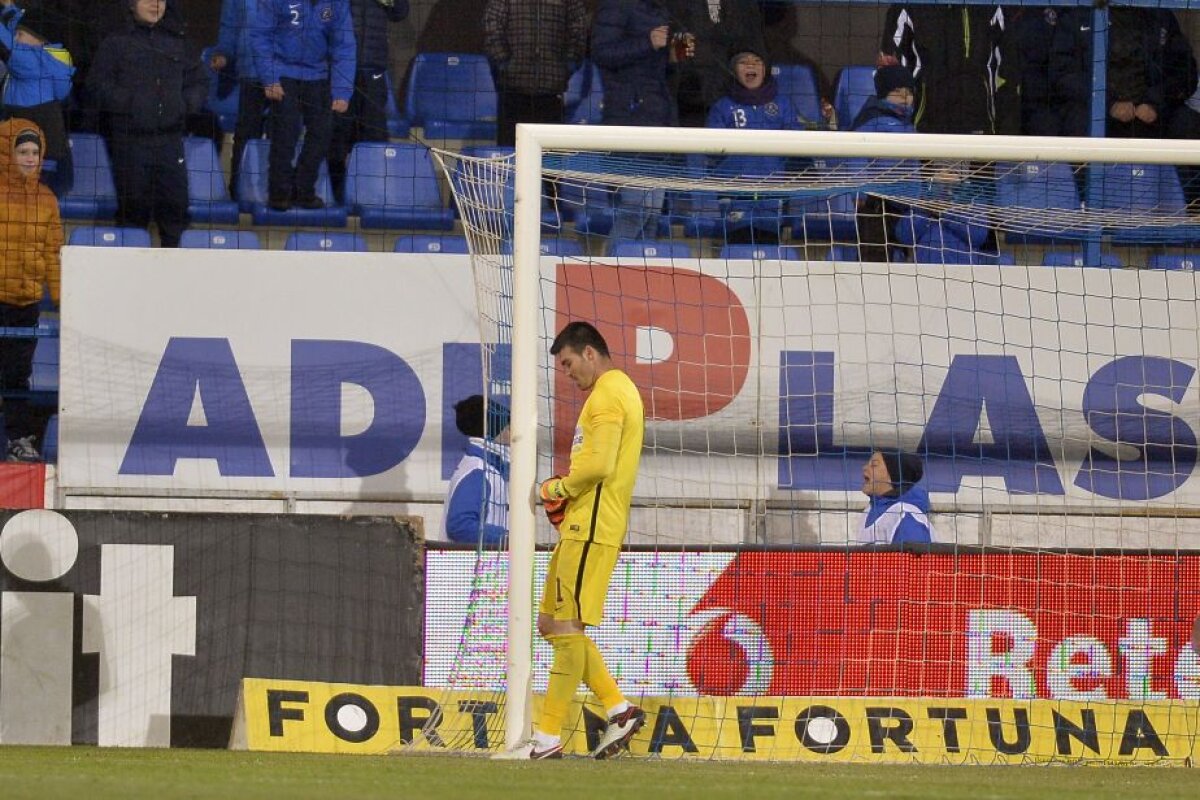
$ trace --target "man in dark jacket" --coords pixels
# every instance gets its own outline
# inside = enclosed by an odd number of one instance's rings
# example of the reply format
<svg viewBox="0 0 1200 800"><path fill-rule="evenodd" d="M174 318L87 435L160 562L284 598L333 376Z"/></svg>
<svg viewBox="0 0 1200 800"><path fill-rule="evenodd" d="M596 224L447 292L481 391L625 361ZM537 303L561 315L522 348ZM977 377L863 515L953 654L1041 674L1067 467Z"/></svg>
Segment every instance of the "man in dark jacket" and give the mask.
<svg viewBox="0 0 1200 800"><path fill-rule="evenodd" d="M334 116L328 162L333 191L339 203L344 202L344 189L347 161L354 144L361 141L371 142L388 141L386 109L388 87L387 72L390 60L388 38L391 23L402 21L409 13L408 0L350 0L350 11L356 47L356 73L353 93L346 112Z"/></svg>
<svg viewBox="0 0 1200 800"><path fill-rule="evenodd" d="M587 49L588 19L583 0L488 0L484 13L485 49L495 76L498 93L498 146L515 145L515 127L518 122L561 123L564 115L563 95L570 77L571 69L583 59Z"/></svg>
<svg viewBox="0 0 1200 800"><path fill-rule="evenodd" d="M184 158L183 136L187 115L202 109L208 88L198 54L186 43L182 30L166 14L169 0L128 0L130 16L127 26L104 40L91 66L87 84L101 111L107 114L111 133L109 143L118 198L117 224L145 228L153 221L157 224L163 247L177 247L181 236L189 224L187 174Z"/></svg>

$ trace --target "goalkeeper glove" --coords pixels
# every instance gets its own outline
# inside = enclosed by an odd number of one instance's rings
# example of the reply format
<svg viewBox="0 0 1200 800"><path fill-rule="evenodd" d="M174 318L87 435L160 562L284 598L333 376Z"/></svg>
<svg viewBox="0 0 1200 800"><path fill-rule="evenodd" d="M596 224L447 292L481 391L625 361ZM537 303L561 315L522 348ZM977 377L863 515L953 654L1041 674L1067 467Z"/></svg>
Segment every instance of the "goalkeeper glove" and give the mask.
<svg viewBox="0 0 1200 800"><path fill-rule="evenodd" d="M563 486L561 477L557 475L540 483L539 492L539 497L548 520L557 530L564 518L569 499Z"/></svg>

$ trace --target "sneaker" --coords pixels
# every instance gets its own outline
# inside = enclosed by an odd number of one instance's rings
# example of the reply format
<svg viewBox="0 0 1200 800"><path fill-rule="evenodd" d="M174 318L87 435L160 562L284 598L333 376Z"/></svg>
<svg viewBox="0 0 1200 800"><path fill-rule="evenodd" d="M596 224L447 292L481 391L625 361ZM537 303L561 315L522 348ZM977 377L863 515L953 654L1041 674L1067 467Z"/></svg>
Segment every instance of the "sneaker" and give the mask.
<svg viewBox="0 0 1200 800"><path fill-rule="evenodd" d="M499 753L493 756L493 760L534 760L557 759L563 758L562 745L560 744L544 749L539 750L537 741L531 737L510 750Z"/></svg>
<svg viewBox="0 0 1200 800"><path fill-rule="evenodd" d="M635 735L645 724L645 712L637 706L630 705L626 710L609 719L608 724L596 748L592 751L591 756L596 759L601 760L611 758L628 748L629 743Z"/></svg>
<svg viewBox="0 0 1200 800"><path fill-rule="evenodd" d="M308 210L318 210L323 209L327 206L322 199L314 194L307 196L297 196L293 201L292 205L295 207Z"/></svg>
<svg viewBox="0 0 1200 800"><path fill-rule="evenodd" d="M7 461L14 462L35 463L43 460L41 455L34 445L35 436L27 436L8 441L7 454Z"/></svg>

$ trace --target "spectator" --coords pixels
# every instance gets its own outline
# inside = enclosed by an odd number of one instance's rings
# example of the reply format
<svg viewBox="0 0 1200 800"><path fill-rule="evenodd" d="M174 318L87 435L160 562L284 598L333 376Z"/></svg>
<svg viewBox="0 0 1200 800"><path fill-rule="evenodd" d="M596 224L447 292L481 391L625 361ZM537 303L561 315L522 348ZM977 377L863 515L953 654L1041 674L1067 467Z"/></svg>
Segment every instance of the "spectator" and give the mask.
<svg viewBox="0 0 1200 800"><path fill-rule="evenodd" d="M867 100L852 124L852 130L868 132L914 133L912 118L916 85L913 77L906 66L892 65L877 68L874 76L875 96ZM865 262L887 263L891 261L896 240L892 234L896 225L908 212L907 207L871 194L860 194L856 216L859 233L859 258Z"/></svg>
<svg viewBox="0 0 1200 800"><path fill-rule="evenodd" d="M63 104L70 94L74 69L69 52L58 43L50 43L25 21L25 12L9 0L0 0L0 54L9 70L3 86L2 118L18 117L36 122L45 134L43 160L53 160L53 170L48 173L43 165L42 179L59 196L70 190L73 183L73 161L68 141Z"/></svg>
<svg viewBox="0 0 1200 800"><path fill-rule="evenodd" d="M1090 22L1091 10L1080 11L1068 8L1047 6L1043 8L1022 9L1013 24L1016 49L1020 59L1021 132L1030 135L1065 136L1088 136L1089 102L1086 96L1067 96L1062 94L1052 57L1055 41L1061 30L1074 30L1081 12Z"/></svg>
<svg viewBox="0 0 1200 800"><path fill-rule="evenodd" d="M709 112L707 127L731 129L789 130L804 129L804 123L786 95L780 95L763 52L755 49L753 43L734 48L729 67L736 79L729 94L716 101ZM771 244L778 243L783 200L775 199L730 201L725 209L726 241ZM755 156L733 155L720 160L715 171L721 176L763 178L784 172L787 159L777 156Z"/></svg>
<svg viewBox="0 0 1200 800"><path fill-rule="evenodd" d="M870 499L863 515L859 537L861 544L931 543L935 540L928 516L930 506L927 492L917 485L923 474L923 464L918 456L900 451L875 451L862 470L863 482L862 492Z"/></svg>
<svg viewBox="0 0 1200 800"><path fill-rule="evenodd" d="M918 5L893 4L888 11L877 66L900 65L908 67L916 82L914 123L918 131L937 133L989 133L1013 134L1019 131L1019 95L1011 51L1013 44L1007 35L1007 19L1003 6L922 4Z"/></svg>
<svg viewBox="0 0 1200 800"><path fill-rule="evenodd" d="M463 456L453 473L444 507L443 530L451 541L490 546L504 545L508 532L509 410L494 400L486 403L481 395L473 395L455 404L456 427L468 440Z"/></svg>
<svg viewBox="0 0 1200 800"><path fill-rule="evenodd" d="M390 58L388 40L390 24L405 19L409 11L408 0L350 0L350 11L356 47L356 67L353 91L346 113L334 115L328 164L333 191L339 205L344 202L344 186L348 159L354 144L361 141L372 142L387 141L389 137L386 114L389 86L387 77Z"/></svg>
<svg viewBox="0 0 1200 800"><path fill-rule="evenodd" d="M730 64L735 48L749 47L757 54L766 54L762 14L758 0L667 0L673 32L683 32L694 36L694 57L680 62L674 73L673 87L677 103L679 125L687 127L702 127L707 124L709 107L728 92L734 80Z"/></svg>
<svg viewBox="0 0 1200 800"><path fill-rule="evenodd" d="M673 126L676 122L676 108L668 82L668 66L675 58L674 48L669 47L668 12L659 0L601 0L596 13L592 34L591 55L600 70L604 93L603 124L639 126ZM617 206L611 235L614 240L654 238L660 221L665 193L660 189L621 188L617 194Z"/></svg>
<svg viewBox="0 0 1200 800"><path fill-rule="evenodd" d="M217 74L218 93L232 91L231 86L226 89L222 84L229 76L236 80L238 88L238 108L232 146L229 190L231 197L237 198L242 156L247 142L263 136L266 130L265 114L267 103L254 55L251 39L252 31L257 24L257 10L260 0L223 0L217 44L209 55L209 67Z"/></svg>
<svg viewBox="0 0 1200 800"><path fill-rule="evenodd" d="M332 113L346 113L353 92L355 71L355 43L348 0L330 0L326 3L299 3L287 0L261 0L259 24L253 29L252 43L265 96L271 101L268 202L271 209L284 212L294 205L310 210L325 207L315 190L321 164L328 157L331 137ZM295 149L303 126L305 133L303 147L294 165Z"/></svg>
<svg viewBox="0 0 1200 800"><path fill-rule="evenodd" d="M63 230L56 198L50 190L39 182L44 137L40 127L28 120L13 118L0 122L0 228L4 233L0 261L4 278L0 285L0 327L34 327L38 324L39 306L46 287L56 307L59 301L60 281L60 250L63 244ZM8 394L28 392L36 338L0 338L0 385L4 392L4 415L7 440L6 452L9 461L34 462L42 460L38 448L50 410L33 406L26 397Z"/></svg>
<svg viewBox="0 0 1200 800"><path fill-rule="evenodd" d="M102 111L108 114L110 133L109 143L118 198L117 224L144 228L157 222L162 247L176 247L189 224L187 172L184 159L183 137L188 113L200 111L207 97L207 83L199 57L186 42L181 27L176 26L177 17L167 17L168 0L127 0L131 15L125 28L106 37L91 67L87 82Z"/></svg>
<svg viewBox="0 0 1200 800"><path fill-rule="evenodd" d="M484 13L485 49L492 67L498 92L498 115L497 144L503 146L515 145L515 127L518 122L561 123L564 115L563 96L572 71L582 60L587 50L588 19L583 0L488 0Z"/></svg>

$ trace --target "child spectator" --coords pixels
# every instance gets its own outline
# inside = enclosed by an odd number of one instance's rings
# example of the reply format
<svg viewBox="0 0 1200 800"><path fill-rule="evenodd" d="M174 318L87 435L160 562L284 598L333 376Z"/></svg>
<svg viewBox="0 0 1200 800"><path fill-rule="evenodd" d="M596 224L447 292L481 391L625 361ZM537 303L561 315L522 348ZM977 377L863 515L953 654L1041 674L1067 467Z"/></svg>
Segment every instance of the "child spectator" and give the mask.
<svg viewBox="0 0 1200 800"><path fill-rule="evenodd" d="M42 178L59 197L73 186L73 168L65 121L63 103L70 94L74 69L70 54L61 44L50 43L24 21L25 11L9 0L0 0L0 56L6 64L8 72L3 85L2 114L4 118L17 117L36 122L44 133L45 151L42 158L55 162L52 170L43 169Z"/></svg>
<svg viewBox="0 0 1200 800"><path fill-rule="evenodd" d="M0 327L36 327L44 289L48 288L54 305L59 303L60 277L60 250L63 244L63 230L56 198L50 190L39 182L44 137L40 127L27 120L14 118L0 122L0 229L3 233L0 251ZM47 408L35 408L23 394L28 391L36 339L19 337L0 337L0 387L4 392L4 415L7 440L6 452L9 461L34 462L41 460L38 445L50 412Z"/></svg>
<svg viewBox="0 0 1200 800"><path fill-rule="evenodd" d="M332 112L346 113L355 82L356 49L348 0L290 0L261 0L259 24L253 29L252 42L265 95L271 101L268 202L272 210L285 211L294 205L307 209L323 209L324 203L315 192L321 162L328 158L332 129ZM302 126L306 132L301 152L292 165Z"/></svg>
<svg viewBox="0 0 1200 800"><path fill-rule="evenodd" d="M917 455L900 451L875 451L862 469L863 483L862 491L869 499L869 504L862 516L859 538L861 544L874 544L931 543L935 540L932 526L927 516L930 509L929 496L925 489L917 485L923 476L923 463Z"/></svg>
<svg viewBox="0 0 1200 800"><path fill-rule="evenodd" d="M729 94L714 103L708 114L707 127L732 129L799 130L805 127L788 96L780 94L763 52L752 44L736 47L729 65L736 81ZM729 203L725 211L727 242L778 243L783 199L736 200ZM779 156L756 156L734 155L725 157L716 165L715 173L729 177L764 177L783 172L787 159Z"/></svg>
<svg viewBox="0 0 1200 800"><path fill-rule="evenodd" d="M450 541L498 547L505 542L508 530L509 410L495 400L485 403L482 395L473 395L455 404L456 427L468 440L463 456L452 476L444 507L443 529Z"/></svg>
<svg viewBox="0 0 1200 800"><path fill-rule="evenodd" d="M875 97L868 98L850 128L856 131L906 133L913 133L913 105L915 93L915 81L907 68L899 65L878 67L874 75ZM885 263L891 260L891 245L895 242L890 233L907 212L905 207L874 195L862 194L858 202L857 216L860 261Z"/></svg>
<svg viewBox="0 0 1200 800"><path fill-rule="evenodd" d="M231 197L237 198L241 161L247 141L261 137L265 133L267 101L254 57L251 42L251 32L257 24L257 8L260 0L223 0L220 19L217 46L210 52L209 65L215 74L232 71L236 78L239 92L237 117L233 139L229 190Z"/></svg>
<svg viewBox="0 0 1200 800"><path fill-rule="evenodd" d="M162 247L176 247L189 224L187 172L184 157L183 135L188 114L200 111L207 97L207 84L200 58L185 41L182 27L166 16L168 0L128 0L131 15L125 28L106 37L90 69L87 83L101 110L108 114L110 133L109 144L118 196L117 224L145 228L156 222Z"/></svg>

